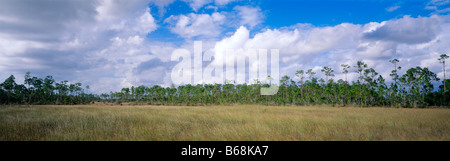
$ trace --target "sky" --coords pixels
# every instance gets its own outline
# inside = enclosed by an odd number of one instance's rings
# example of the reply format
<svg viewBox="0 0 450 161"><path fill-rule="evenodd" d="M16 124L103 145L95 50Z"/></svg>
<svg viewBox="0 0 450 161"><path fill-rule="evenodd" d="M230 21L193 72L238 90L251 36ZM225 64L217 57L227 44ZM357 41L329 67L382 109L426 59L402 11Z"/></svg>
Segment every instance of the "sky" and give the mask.
<svg viewBox="0 0 450 161"><path fill-rule="evenodd" d="M29 70L33 76L44 77L50 74L58 81L80 82L84 85L89 85L92 91L99 93L119 90L124 87L144 85L148 86L155 85L168 86L172 84L171 71L178 62L170 60L174 50L182 48L193 51L194 41L202 41L204 50L215 49L216 53L224 55L224 48L263 49L279 49L280 63L280 75L287 75L296 80L295 71L301 69L313 69L319 77L323 76L320 70L324 65L334 68L335 80L344 79L340 65L345 64L355 65L357 61L363 61L373 68L389 82L391 80L389 75L394 66L388 60L399 59L403 69L419 66L429 68L443 78L442 66L437 59L441 53L449 55L450 33L450 0L379 0L212 0L40 0L2 0L0 7L0 81L14 74L17 82L22 84L24 75ZM357 80L357 75L352 68L348 76L349 80ZM400 70L401 75L407 70ZM214 62L203 62L207 65Z"/></svg>

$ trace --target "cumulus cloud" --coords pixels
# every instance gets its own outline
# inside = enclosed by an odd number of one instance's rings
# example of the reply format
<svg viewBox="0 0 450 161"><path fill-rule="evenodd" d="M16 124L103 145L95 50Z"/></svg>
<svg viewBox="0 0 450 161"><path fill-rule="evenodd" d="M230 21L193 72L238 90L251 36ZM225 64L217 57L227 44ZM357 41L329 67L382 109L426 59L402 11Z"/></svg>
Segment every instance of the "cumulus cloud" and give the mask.
<svg viewBox="0 0 450 161"><path fill-rule="evenodd" d="M233 60L227 60L226 48L261 49L280 49L280 70L282 75L288 75L292 76L295 70L301 69L305 70L309 68L317 70L318 76L322 75L317 65L330 66L335 69L336 79L343 79L344 77L340 70L340 64L349 64L353 66L359 60L366 62L369 66L374 68L384 77L390 80L389 74L392 69L389 60L396 58L401 60L400 65L406 68L414 67L418 65L430 65L435 72L439 74L440 69L433 67L437 62L437 54L432 55L432 51L446 51L447 47L442 46L448 41L448 22L447 18L440 16L421 17L415 18L409 16L405 16L401 18L378 23L374 22L363 25L345 23L334 26L322 27L315 27L308 24L298 24L290 27L286 27L278 29L268 29L264 31L256 33L251 37L250 31L245 27L241 27L232 35L223 39L216 43L215 50L218 57L224 56L225 62ZM349 74L349 80L353 80L358 77L353 72Z"/></svg>
<svg viewBox="0 0 450 161"><path fill-rule="evenodd" d="M351 24L344 23L333 27L298 28L291 30L279 29L268 29L263 32L256 33L253 38L249 38L250 32L247 28L242 26L230 37L225 39L217 44L226 43L223 47L234 48L275 49L280 49L280 52L287 55L301 54L312 54L326 51L335 48L346 48L356 46L356 44L353 40L359 36L358 32L362 31L360 26Z"/></svg>
<svg viewBox="0 0 450 161"><path fill-rule="evenodd" d="M177 15L172 15L164 20L164 23L169 24L170 30L173 33L177 34L182 37L189 39L195 37L209 38L218 37L224 31L231 28L237 28L242 25L246 26L251 29L258 25L262 22L264 17L262 13L260 8L256 7L244 6L235 6L231 12L216 12L217 8L213 8L215 12L208 14L199 14L193 13ZM210 8L215 6L211 6ZM231 23L224 23L229 22Z"/></svg>
<svg viewBox="0 0 450 161"><path fill-rule="evenodd" d="M133 74L133 69L143 62L153 59L166 59L161 53L155 54L151 51L161 47L153 48L146 39L147 34L157 29L158 27L147 5L149 1L144 0L128 1L113 1L105 0L91 1L84 3L68 0L70 1L2 1L0 15L0 59L0 70L4 71L0 77L4 77L10 74L15 74L19 81L24 73L28 71L41 76L54 75L55 79L62 80L79 81L90 85L101 93L122 87L109 82L99 82L98 80L108 77L105 81L115 79L122 84L129 84ZM106 84L110 87L99 89ZM138 85L140 82L130 82ZM170 44L165 46L170 49Z"/></svg>
<svg viewBox="0 0 450 161"><path fill-rule="evenodd" d="M238 1L236 0L182 0L184 1L196 12L200 9L202 8L206 5L211 4L214 2L214 4L221 7L226 5L234 1ZM215 6L209 5L209 6L213 7L217 7Z"/></svg>
<svg viewBox="0 0 450 161"><path fill-rule="evenodd" d="M162 16L164 15L166 11L166 7L173 3L176 0L150 0L150 4L155 5L158 7L158 11L161 17Z"/></svg>
<svg viewBox="0 0 450 161"><path fill-rule="evenodd" d="M236 1L240 1L238 0L215 0L215 4L218 5L226 5L230 3Z"/></svg>
<svg viewBox="0 0 450 161"><path fill-rule="evenodd" d="M257 7L243 6L237 6L233 9L237 11L239 16L240 16L240 25L246 25L251 28L252 28L261 23L264 16L261 12L261 9Z"/></svg>
<svg viewBox="0 0 450 161"><path fill-rule="evenodd" d="M195 14L193 13L186 15L171 16L163 22L170 24L171 28L170 27L171 32L175 33L185 38L190 38L198 36L210 37L217 36L221 34L221 26L225 21L225 16L217 12L211 14Z"/></svg>
<svg viewBox="0 0 450 161"><path fill-rule="evenodd" d="M417 43L421 43L430 41L435 38L439 30L441 22L439 17L435 15L436 16L426 17L413 18L409 16L404 16L403 18L395 20L386 21L380 26L375 29L368 32L364 33L364 38L376 40L392 41L394 42L414 44Z"/></svg>
<svg viewBox="0 0 450 161"><path fill-rule="evenodd" d="M382 59L386 60L392 58L396 53L397 48L397 44L392 42L378 41L374 41L372 42L368 42L359 44L358 48L356 49L357 53L358 54L363 57L373 59Z"/></svg>
<svg viewBox="0 0 450 161"><path fill-rule="evenodd" d="M197 11L201 8L207 4L211 3L213 1L211 0L182 0L188 3L191 8L195 11Z"/></svg>
<svg viewBox="0 0 450 161"><path fill-rule="evenodd" d="M40 41L48 42L53 41L59 41L70 35L69 29L75 28L80 28L80 26L76 26L73 24L89 24L96 20L91 16L96 14L94 2L82 3L73 0L65 1L37 1L27 0L21 1L5 0L0 7L0 30L2 37L6 37L14 39Z"/></svg>

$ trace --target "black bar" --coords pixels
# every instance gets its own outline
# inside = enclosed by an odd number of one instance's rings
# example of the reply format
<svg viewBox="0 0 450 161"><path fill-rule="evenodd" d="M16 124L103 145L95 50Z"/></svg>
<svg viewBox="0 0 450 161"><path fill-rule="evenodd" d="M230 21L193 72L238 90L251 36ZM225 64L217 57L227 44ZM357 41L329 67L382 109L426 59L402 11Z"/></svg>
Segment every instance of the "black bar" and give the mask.
<svg viewBox="0 0 450 161"><path fill-rule="evenodd" d="M448 142L293 142L287 141L281 142L269 141L182 141L158 141L154 142L0 142L2 154L14 154L19 152L24 155L14 155L15 158L28 157L32 156L36 158L49 159L68 159L59 157L64 156L79 160L96 157L100 159L153 160L157 158L161 158L171 160L277 160L281 159L288 160L306 160L306 158L325 159L358 159L365 160L369 158L383 160L396 158L400 159L426 157L430 159L434 157L439 158L446 158ZM203 148L204 155L193 155L193 149L189 155L182 155L183 148L188 148L190 147L196 149ZM204 148L215 148L213 155L205 152ZM239 148L237 150L227 151L227 147L233 149ZM269 148L264 152L265 145ZM262 153L258 153L258 148ZM364 156L367 158L360 158Z"/></svg>

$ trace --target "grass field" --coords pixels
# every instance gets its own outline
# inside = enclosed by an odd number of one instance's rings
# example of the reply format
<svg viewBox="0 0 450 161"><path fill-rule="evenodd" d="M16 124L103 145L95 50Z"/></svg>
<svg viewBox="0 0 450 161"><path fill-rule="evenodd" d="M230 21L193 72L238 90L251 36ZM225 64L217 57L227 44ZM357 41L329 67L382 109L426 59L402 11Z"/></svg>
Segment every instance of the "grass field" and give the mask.
<svg viewBox="0 0 450 161"><path fill-rule="evenodd" d="M241 106L200 106L196 107L118 106L84 105L82 106L11 106L0 107L0 140L269 140L273 141L282 140L439 140L450 141L450 109L403 109L387 108L323 107L259 106L255 105Z"/></svg>

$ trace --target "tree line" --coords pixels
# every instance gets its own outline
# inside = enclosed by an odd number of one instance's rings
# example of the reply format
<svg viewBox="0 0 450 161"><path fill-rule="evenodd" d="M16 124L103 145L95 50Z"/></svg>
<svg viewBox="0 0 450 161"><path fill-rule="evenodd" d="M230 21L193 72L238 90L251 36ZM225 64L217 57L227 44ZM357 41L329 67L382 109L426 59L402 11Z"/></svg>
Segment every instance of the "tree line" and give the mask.
<svg viewBox="0 0 450 161"><path fill-rule="evenodd" d="M16 84L14 74L7 78L4 82L0 84L0 104L63 104L67 105L76 104L86 104L90 103L94 101L99 101L99 97L94 94L89 94L84 91L89 90L89 86L82 88L82 83L76 83L70 84L67 80L58 82L55 81L52 76L48 76L44 78L32 77L30 73L31 72L27 72L24 80L24 84Z"/></svg>
<svg viewBox="0 0 450 161"><path fill-rule="evenodd" d="M321 69L326 79L316 77L316 73L312 69L296 71L295 76L299 81L295 81L287 75L282 77L280 81L278 93L274 95L260 95L261 87L268 87L275 84L271 82L272 78L269 75L265 81L255 80L253 84L236 84L232 81L227 81L223 84L209 84L185 85L165 87L155 85L150 87L142 86L121 89L121 91L105 93L98 95L85 93L85 90L81 87L81 83L69 84L65 80L57 84L50 75L43 79L30 76L30 72L25 75L25 85L17 85L14 81L14 76L9 77L1 84L0 93L1 97L0 104L83 104L98 101L120 104L124 102L135 104L166 105L219 105L242 104L281 105L320 105L343 106L375 106L410 107L450 106L450 79L444 79L439 85L440 78L426 67L414 67L407 70L404 75L399 75L399 70L402 70L398 59L394 59L389 62L393 64L390 76L393 80L391 84L386 83L384 78L362 61L358 61L355 65L341 64L341 71L345 76L345 80L334 80L334 69L326 66ZM347 77L348 72L355 72L359 75L357 81L348 82ZM449 58L445 53L437 59L443 66L444 78L445 78L445 60ZM435 89L434 84L438 84L438 89ZM90 86L86 86L87 91Z"/></svg>
<svg viewBox="0 0 450 161"><path fill-rule="evenodd" d="M218 105L241 104L282 105L307 105L358 106L376 106L409 107L450 106L450 80L444 79L436 91L433 84L438 84L439 79L436 74L429 70L427 67L423 68L418 66L407 70L405 74L400 76L398 73L401 69L398 58L389 61L394 65L390 75L393 81L390 85L387 85L384 78L362 61L358 61L353 67L354 71L359 75L358 79L349 83L347 79L347 75L351 70L352 66L348 64L342 64L342 73L345 74L345 80L340 79L336 81L332 78L335 76L332 68L324 66L321 72L325 74L325 79L316 77L312 69L296 71L295 76L299 81L294 81L290 76L283 76L280 81L278 93L275 95L260 95L260 91L262 87L269 87L269 84L276 85L271 83L272 78L269 75L264 82L257 80L252 84L234 84L233 81L227 81L223 84L201 84L193 85L189 84L176 87L173 85L165 88L157 85L151 87L141 86L128 88L124 88L120 91L116 92L105 93L100 95L102 101L119 103L126 102L137 104L166 105ZM438 59L442 64L445 78L445 62L448 56L444 54Z"/></svg>

